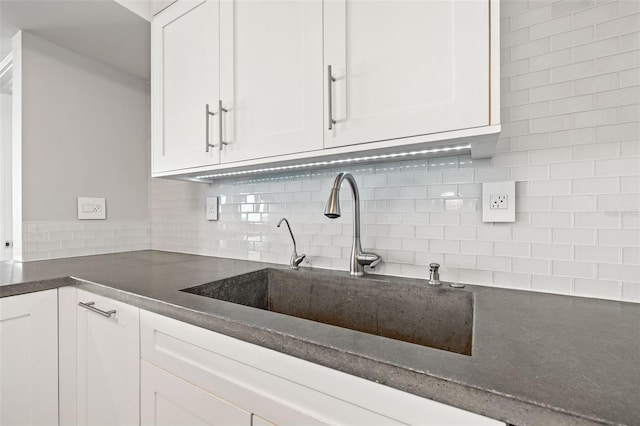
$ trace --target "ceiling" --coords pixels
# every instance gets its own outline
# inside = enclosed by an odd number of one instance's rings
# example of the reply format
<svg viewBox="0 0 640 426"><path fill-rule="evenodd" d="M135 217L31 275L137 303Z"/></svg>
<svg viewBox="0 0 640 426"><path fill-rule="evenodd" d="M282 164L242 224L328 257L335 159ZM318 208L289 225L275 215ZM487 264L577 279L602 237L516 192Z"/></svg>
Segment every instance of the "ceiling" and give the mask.
<svg viewBox="0 0 640 426"><path fill-rule="evenodd" d="M150 77L150 26L149 22L113 0L0 0L0 61L11 52L11 38L20 30L26 30L37 36L81 54L107 64L148 81Z"/></svg>

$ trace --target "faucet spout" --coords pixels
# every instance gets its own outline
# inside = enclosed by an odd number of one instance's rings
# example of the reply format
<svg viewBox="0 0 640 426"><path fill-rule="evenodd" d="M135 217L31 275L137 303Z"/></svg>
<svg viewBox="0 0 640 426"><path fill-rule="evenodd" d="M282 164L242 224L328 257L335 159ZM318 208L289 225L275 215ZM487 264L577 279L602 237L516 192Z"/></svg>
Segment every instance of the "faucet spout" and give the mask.
<svg viewBox="0 0 640 426"><path fill-rule="evenodd" d="M339 196L341 187L344 181L348 182L350 186L352 194L353 216L353 234L352 249L350 259L350 274L356 276L360 276L364 275L364 266L368 265L373 268L383 260L379 255L369 252L363 252L361 245L360 234L360 200L358 188L355 178L351 174L342 172L337 175L334 181L324 212L325 216L331 219L335 219L341 217L340 203Z"/></svg>
<svg viewBox="0 0 640 426"><path fill-rule="evenodd" d="M287 219L283 217L280 220L277 225L278 229L281 226L282 222L285 222L293 242L293 251L291 255L290 262L290 268L295 270L299 269L300 263L306 258L306 254L298 255L297 251L296 242L289 223ZM308 264L308 259L307 262Z"/></svg>

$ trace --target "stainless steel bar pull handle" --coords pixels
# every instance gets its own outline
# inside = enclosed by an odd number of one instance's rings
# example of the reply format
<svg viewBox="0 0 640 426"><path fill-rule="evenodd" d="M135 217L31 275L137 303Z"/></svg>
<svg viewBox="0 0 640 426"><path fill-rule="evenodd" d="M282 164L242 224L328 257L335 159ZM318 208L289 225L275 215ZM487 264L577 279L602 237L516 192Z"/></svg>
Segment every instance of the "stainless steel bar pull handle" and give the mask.
<svg viewBox="0 0 640 426"><path fill-rule="evenodd" d="M211 147L215 147L215 145L209 143L209 138L210 128L209 124L210 116L214 116L216 114L215 112L211 112L210 109L209 104L206 104L205 114L206 122L206 133L205 142L206 152L209 152L209 148Z"/></svg>
<svg viewBox="0 0 640 426"><path fill-rule="evenodd" d="M95 302L88 302L84 303L79 301L78 305L98 314L108 318L115 314L117 310L102 311L104 310L99 309L94 306Z"/></svg>
<svg viewBox="0 0 640 426"><path fill-rule="evenodd" d="M212 148L218 146L220 151L224 145L228 145L228 142L223 141L223 132L222 127L223 123L222 112L228 112L227 109L222 108L222 102L220 99L218 102L218 112L211 112L209 105L210 104L206 104L206 141L206 152L209 152L209 148ZM218 136L219 144L210 144L209 141L210 130L209 123L210 116L214 116L218 114L218 118L219 128Z"/></svg>
<svg viewBox="0 0 640 426"><path fill-rule="evenodd" d="M228 145L228 142L223 141L223 121L222 112L228 112L228 110L223 108L222 105L222 101L220 100L219 99L218 106L219 134L219 150L221 151L223 147L223 145Z"/></svg>
<svg viewBox="0 0 640 426"><path fill-rule="evenodd" d="M328 89L328 130L332 130L335 123L336 125L336 121L333 117L333 84L336 80L332 73L332 66L328 65L327 77Z"/></svg>

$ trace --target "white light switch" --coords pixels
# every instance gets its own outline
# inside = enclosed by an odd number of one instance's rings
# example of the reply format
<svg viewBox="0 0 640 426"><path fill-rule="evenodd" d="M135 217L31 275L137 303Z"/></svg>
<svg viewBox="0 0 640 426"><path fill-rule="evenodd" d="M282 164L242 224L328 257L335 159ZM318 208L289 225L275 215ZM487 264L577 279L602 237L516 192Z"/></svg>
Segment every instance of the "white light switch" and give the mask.
<svg viewBox="0 0 640 426"><path fill-rule="evenodd" d="M83 220L89 219L90 220L95 220L106 219L106 198L84 197L77 197L77 203L78 219Z"/></svg>
<svg viewBox="0 0 640 426"><path fill-rule="evenodd" d="M206 219L212 221L217 221L218 219L218 198L219 197L216 196L212 197L207 197L206 200Z"/></svg>
<svg viewBox="0 0 640 426"><path fill-rule="evenodd" d="M483 195L482 199L483 213L483 222L515 222L515 181L507 181L505 182L487 182L482 185Z"/></svg>

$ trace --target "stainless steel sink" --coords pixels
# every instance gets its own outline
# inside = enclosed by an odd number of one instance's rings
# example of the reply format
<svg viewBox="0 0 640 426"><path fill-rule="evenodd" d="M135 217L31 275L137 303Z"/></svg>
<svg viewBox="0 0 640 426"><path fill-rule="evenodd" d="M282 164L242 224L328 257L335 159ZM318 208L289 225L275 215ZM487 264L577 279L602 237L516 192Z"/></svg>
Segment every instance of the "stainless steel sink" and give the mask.
<svg viewBox="0 0 640 426"><path fill-rule="evenodd" d="M443 288L431 288L413 283L400 283L383 277L369 278L350 278L331 273L294 271L275 269L264 269L258 271L182 290L189 293L349 329L466 355L471 355L473 328L473 293L464 290Z"/></svg>

